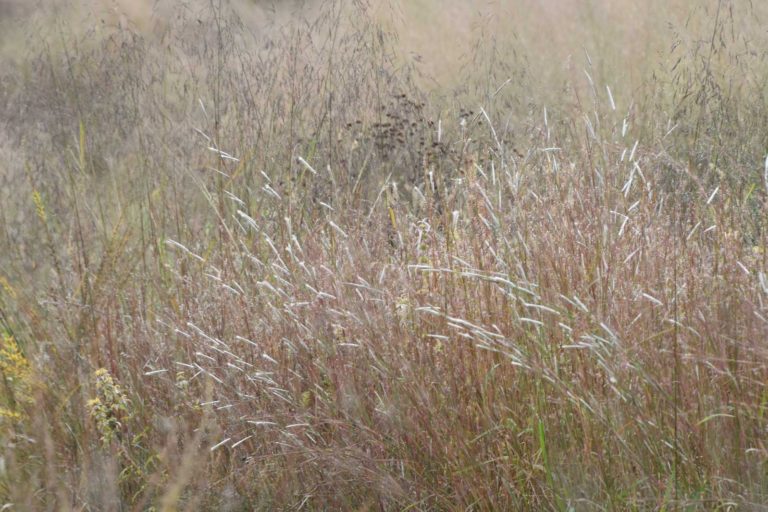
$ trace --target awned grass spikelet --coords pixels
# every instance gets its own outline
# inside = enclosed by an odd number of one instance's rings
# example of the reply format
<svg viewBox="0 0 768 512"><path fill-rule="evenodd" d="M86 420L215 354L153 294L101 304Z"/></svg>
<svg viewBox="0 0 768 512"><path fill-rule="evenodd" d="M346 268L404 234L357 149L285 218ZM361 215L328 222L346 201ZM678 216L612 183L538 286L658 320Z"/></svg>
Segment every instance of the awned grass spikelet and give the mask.
<svg viewBox="0 0 768 512"><path fill-rule="evenodd" d="M48 221L48 217L46 211L45 204L41 194L38 190L34 190L32 194L32 198L35 206L36 213L38 218L43 224L47 225Z"/></svg>

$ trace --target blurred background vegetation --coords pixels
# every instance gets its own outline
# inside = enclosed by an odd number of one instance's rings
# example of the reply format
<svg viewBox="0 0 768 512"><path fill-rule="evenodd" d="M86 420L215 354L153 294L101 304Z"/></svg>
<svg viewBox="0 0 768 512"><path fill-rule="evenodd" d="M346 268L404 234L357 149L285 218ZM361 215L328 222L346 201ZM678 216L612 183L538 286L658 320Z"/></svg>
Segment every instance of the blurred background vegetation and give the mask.
<svg viewBox="0 0 768 512"><path fill-rule="evenodd" d="M0 502L21 510L543 510L759 510L768 499L766 394L768 317L768 193L767 4L734 0L571 0L279 2L204 0L0 0Z"/></svg>

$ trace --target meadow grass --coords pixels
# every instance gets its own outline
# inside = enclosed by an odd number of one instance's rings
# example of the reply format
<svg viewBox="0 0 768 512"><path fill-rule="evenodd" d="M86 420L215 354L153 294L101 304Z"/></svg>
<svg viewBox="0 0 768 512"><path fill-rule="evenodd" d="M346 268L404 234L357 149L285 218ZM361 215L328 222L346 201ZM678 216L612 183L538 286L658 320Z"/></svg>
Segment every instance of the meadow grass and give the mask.
<svg viewBox="0 0 768 512"><path fill-rule="evenodd" d="M0 509L44 510L763 510L768 499L768 391L768 124L765 7L727 0L658 2L500 2L326 3L303 10L213 1L160 3L152 13L129 1L92 14L57 3L10 24L41 35L26 41L0 39L0 350Z"/></svg>

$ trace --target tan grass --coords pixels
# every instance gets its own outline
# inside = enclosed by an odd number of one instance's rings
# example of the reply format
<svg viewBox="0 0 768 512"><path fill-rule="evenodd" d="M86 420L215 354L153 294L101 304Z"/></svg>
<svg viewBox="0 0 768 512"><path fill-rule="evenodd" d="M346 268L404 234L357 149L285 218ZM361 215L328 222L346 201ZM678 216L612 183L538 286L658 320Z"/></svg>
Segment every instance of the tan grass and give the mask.
<svg viewBox="0 0 768 512"><path fill-rule="evenodd" d="M0 333L15 363L2 365L0 504L31 510L459 510L758 510L767 501L765 463L768 294L765 67L761 7L720 2L629 5L623 2L522 2L323 5L304 25L274 18L268 31L214 1L175 11L181 19L141 19L147 7L125 4L126 20L89 31L87 21L61 23L49 40L24 45L26 53L0 73L1 171Z"/></svg>

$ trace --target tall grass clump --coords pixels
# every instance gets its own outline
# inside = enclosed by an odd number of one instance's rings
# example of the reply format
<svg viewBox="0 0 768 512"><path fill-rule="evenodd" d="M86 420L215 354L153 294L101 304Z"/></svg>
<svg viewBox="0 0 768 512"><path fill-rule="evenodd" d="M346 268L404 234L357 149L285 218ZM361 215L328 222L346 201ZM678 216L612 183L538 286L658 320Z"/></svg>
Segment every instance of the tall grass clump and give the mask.
<svg viewBox="0 0 768 512"><path fill-rule="evenodd" d="M306 10L214 1L165 4L136 21L122 11L29 19L31 27L52 28L44 39L27 42L0 74L0 216L2 220L0 263L0 501L9 507L36 510L759 510L768 499L766 428L768 305L768 182L764 8L725 0L679 2L665 15L649 11L632 33L634 46L619 47L621 9L562 5L579 14L580 32L567 35L568 20L541 6L517 12L507 26L484 11L455 36L474 45L454 55L444 44L435 55L412 33L397 30L430 20L430 3L419 14L406 5L329 2ZM523 26L526 20L563 30L543 49ZM631 48L651 50L632 71Z"/></svg>

